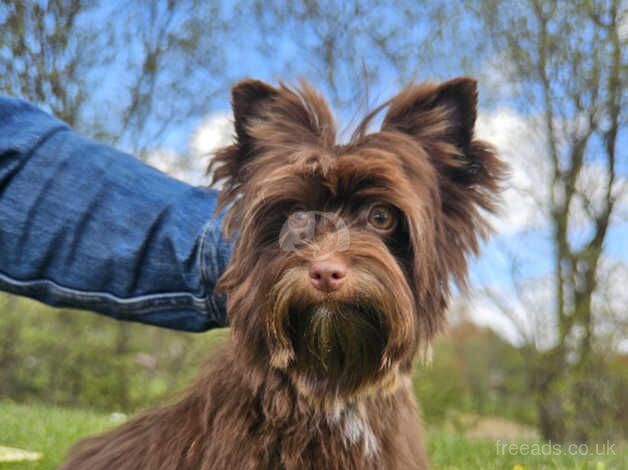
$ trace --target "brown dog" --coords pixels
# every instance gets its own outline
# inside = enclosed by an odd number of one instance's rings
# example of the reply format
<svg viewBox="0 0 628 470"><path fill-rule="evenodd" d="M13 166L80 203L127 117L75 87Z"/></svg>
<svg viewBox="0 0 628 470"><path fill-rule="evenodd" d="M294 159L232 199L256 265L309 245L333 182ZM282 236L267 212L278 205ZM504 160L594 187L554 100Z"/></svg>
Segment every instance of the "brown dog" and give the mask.
<svg viewBox="0 0 628 470"><path fill-rule="evenodd" d="M337 145L333 118L324 100L305 84L299 90L247 80L235 85L232 96L237 142L219 152L214 161L215 181L224 181L220 203L229 208L225 226L228 234L239 233L229 267L219 282L227 294L232 340L211 358L207 367L182 400L174 405L151 411L106 434L81 441L61 469L109 470L208 469L328 469L427 469L421 426L411 387L412 364L443 325L452 281L465 285L468 255L478 251L478 238L487 234L488 226L481 212L493 210L504 167L488 144L473 139L477 96L475 81L463 78L444 83L410 86L365 118L348 145ZM380 130L369 134L366 129L381 110L386 110Z"/></svg>

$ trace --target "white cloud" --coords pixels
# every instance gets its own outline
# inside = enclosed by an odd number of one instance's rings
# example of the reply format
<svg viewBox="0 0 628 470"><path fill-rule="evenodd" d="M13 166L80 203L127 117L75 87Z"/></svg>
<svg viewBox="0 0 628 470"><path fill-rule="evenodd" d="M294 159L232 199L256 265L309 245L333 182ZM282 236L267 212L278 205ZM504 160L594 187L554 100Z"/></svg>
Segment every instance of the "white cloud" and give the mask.
<svg viewBox="0 0 628 470"><path fill-rule="evenodd" d="M490 328L503 338L515 345L520 346L531 343L535 344L537 348L542 349L551 346L557 340L557 330L555 320L552 311L553 282L549 277L545 276L539 278L527 280L519 286L490 286L476 292L473 298L468 300L468 318L476 324Z"/></svg>
<svg viewBox="0 0 628 470"><path fill-rule="evenodd" d="M476 127L476 136L496 146L499 154L510 166L510 177L506 183L503 198L504 204L498 217L492 220L498 233L511 234L529 228L538 228L543 226L546 215L543 208L547 206L549 183L548 179L549 167L545 154L543 141L536 129L535 122L519 114L509 107L501 107L486 113L480 113Z"/></svg>
<svg viewBox="0 0 628 470"><path fill-rule="evenodd" d="M231 112L218 112L205 118L197 128L193 132L190 139L189 145L191 153L198 157L209 159L212 153L220 148L228 145L233 141L234 133L232 116Z"/></svg>
<svg viewBox="0 0 628 470"><path fill-rule="evenodd" d="M171 149L161 148L149 150L144 156L144 160L151 165L175 178L179 179L193 185L209 185L211 178L206 173L210 158L216 150L231 143L233 139L233 127L231 113L219 112L208 116L190 134L187 154L181 154Z"/></svg>
<svg viewBox="0 0 628 470"><path fill-rule="evenodd" d="M191 160L187 157L178 153L175 150L167 148L158 148L148 150L142 157L146 163L173 177L196 185L197 175L193 174Z"/></svg>
<svg viewBox="0 0 628 470"><path fill-rule="evenodd" d="M484 62L479 77L484 101L498 107L486 112L480 112L476 128L477 136L497 146L500 155L511 165L511 179L507 182L502 213L499 218L491 218L499 234L512 235L523 230L548 228L551 191L551 165L540 108L518 83L515 67L505 54L497 53ZM599 210L604 198L604 185L608 180L608 170L598 161L587 158L579 175L576 184L578 191L591 201L592 208ZM589 119L582 114L558 119L554 124L559 153L566 152L565 143L571 135L583 136L589 125ZM576 197L570 208L570 231L586 232L590 228L591 220L585 209L582 197ZM628 218L628 178L624 175L617 178L613 188L614 196L619 196L615 209L615 220ZM621 37L628 35L628 13L619 19ZM524 104L527 114L522 114L512 107L512 103ZM588 157L599 151L593 143L587 148Z"/></svg>
<svg viewBox="0 0 628 470"><path fill-rule="evenodd" d="M448 313L448 317L450 325L455 325L462 322L470 321L477 325L489 328L513 345L520 346L525 342L521 334L519 326L515 326L505 312L488 298L476 294L474 297L462 297L456 298L450 307ZM513 308L509 304L508 308Z"/></svg>

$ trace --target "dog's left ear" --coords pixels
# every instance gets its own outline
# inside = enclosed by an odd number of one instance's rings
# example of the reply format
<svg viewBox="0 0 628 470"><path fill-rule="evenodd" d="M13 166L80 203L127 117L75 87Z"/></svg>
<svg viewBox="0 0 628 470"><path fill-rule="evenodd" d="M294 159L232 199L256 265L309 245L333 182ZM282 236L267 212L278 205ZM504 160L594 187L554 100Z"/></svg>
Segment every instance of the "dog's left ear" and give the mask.
<svg viewBox="0 0 628 470"><path fill-rule="evenodd" d="M396 130L420 139L445 139L462 149L466 148L472 139L474 126L477 114L477 84L474 79L463 77L448 81L438 85L429 83L407 87L389 102L388 111L383 121L382 130Z"/></svg>
<svg viewBox="0 0 628 470"><path fill-rule="evenodd" d="M506 166L497 156L494 149L490 144L474 138L474 128L477 115L477 82L470 78L462 77L438 84L429 83L408 87L388 102L388 111L383 121L382 131L401 133L412 138L427 154L437 173L445 233L457 235L441 242L449 253L448 261L455 265L456 278L463 282L466 269L464 258L467 253L478 251L478 236L485 236L490 228L480 210L495 211L501 183L506 171Z"/></svg>
<svg viewBox="0 0 628 470"><path fill-rule="evenodd" d="M474 139L474 128L477 115L477 83L473 78L461 77L436 85L431 83L408 87L390 101L382 126L382 131L395 131L408 135L422 145L440 175L441 190L444 210L456 210L455 203L476 205L488 210L494 210L494 194L499 191L499 183L504 174L505 166L497 157L493 147L488 143Z"/></svg>

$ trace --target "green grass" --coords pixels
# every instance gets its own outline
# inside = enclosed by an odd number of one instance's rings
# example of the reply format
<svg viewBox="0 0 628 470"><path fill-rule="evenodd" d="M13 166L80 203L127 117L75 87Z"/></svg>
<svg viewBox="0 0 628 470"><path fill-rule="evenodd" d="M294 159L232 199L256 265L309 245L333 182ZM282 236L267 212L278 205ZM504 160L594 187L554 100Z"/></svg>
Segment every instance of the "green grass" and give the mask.
<svg viewBox="0 0 628 470"><path fill-rule="evenodd" d="M45 470L54 469L61 461L69 446L79 437L100 431L117 424L110 415L100 414L88 411L63 409L51 407L18 405L8 402L0 402L0 446L15 447L43 453L43 458L37 462L9 463L0 463L0 470ZM434 469L463 470L488 469L528 469L611 470L628 468L628 453L625 447L615 449L616 455L602 456L597 455L573 457L566 455L543 456L501 455L494 440L469 439L459 433L432 427L428 436L430 457Z"/></svg>
<svg viewBox="0 0 628 470"><path fill-rule="evenodd" d="M54 469L62 460L69 446L80 437L103 430L116 424L109 416L88 411L63 409L51 407L18 405L6 402L0 402L0 446L14 447L43 453L43 458L37 462L9 463L0 463L0 470L45 470Z"/></svg>
<svg viewBox="0 0 628 470"><path fill-rule="evenodd" d="M622 470L628 468L628 453L625 447L615 449L615 455L600 455L574 456L568 455L568 447L561 448L562 455L532 455L532 447L543 453L541 441L524 441L517 444L526 455L510 455L506 452L498 452L498 444L494 441L473 439L469 439L460 434L453 433L440 430L431 430L428 436L429 444L428 449L433 469L460 470L483 469L490 470L497 469L534 470ZM519 444L526 444L530 446L527 450Z"/></svg>

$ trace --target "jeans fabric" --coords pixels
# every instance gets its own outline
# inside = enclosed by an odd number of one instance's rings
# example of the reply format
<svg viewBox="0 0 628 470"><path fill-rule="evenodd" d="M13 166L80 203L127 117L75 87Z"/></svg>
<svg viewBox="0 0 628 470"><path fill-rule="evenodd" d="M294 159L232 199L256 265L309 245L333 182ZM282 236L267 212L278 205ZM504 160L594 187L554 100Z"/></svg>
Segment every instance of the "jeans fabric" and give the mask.
<svg viewBox="0 0 628 470"><path fill-rule="evenodd" d="M173 179L133 157L80 136L65 124L24 101L0 96L0 289L33 298L51 305L91 310L117 318L188 331L200 331L226 325L225 297L214 294L214 285L228 262L231 245L221 234L221 217L214 214L217 196L215 191L194 187Z"/></svg>

